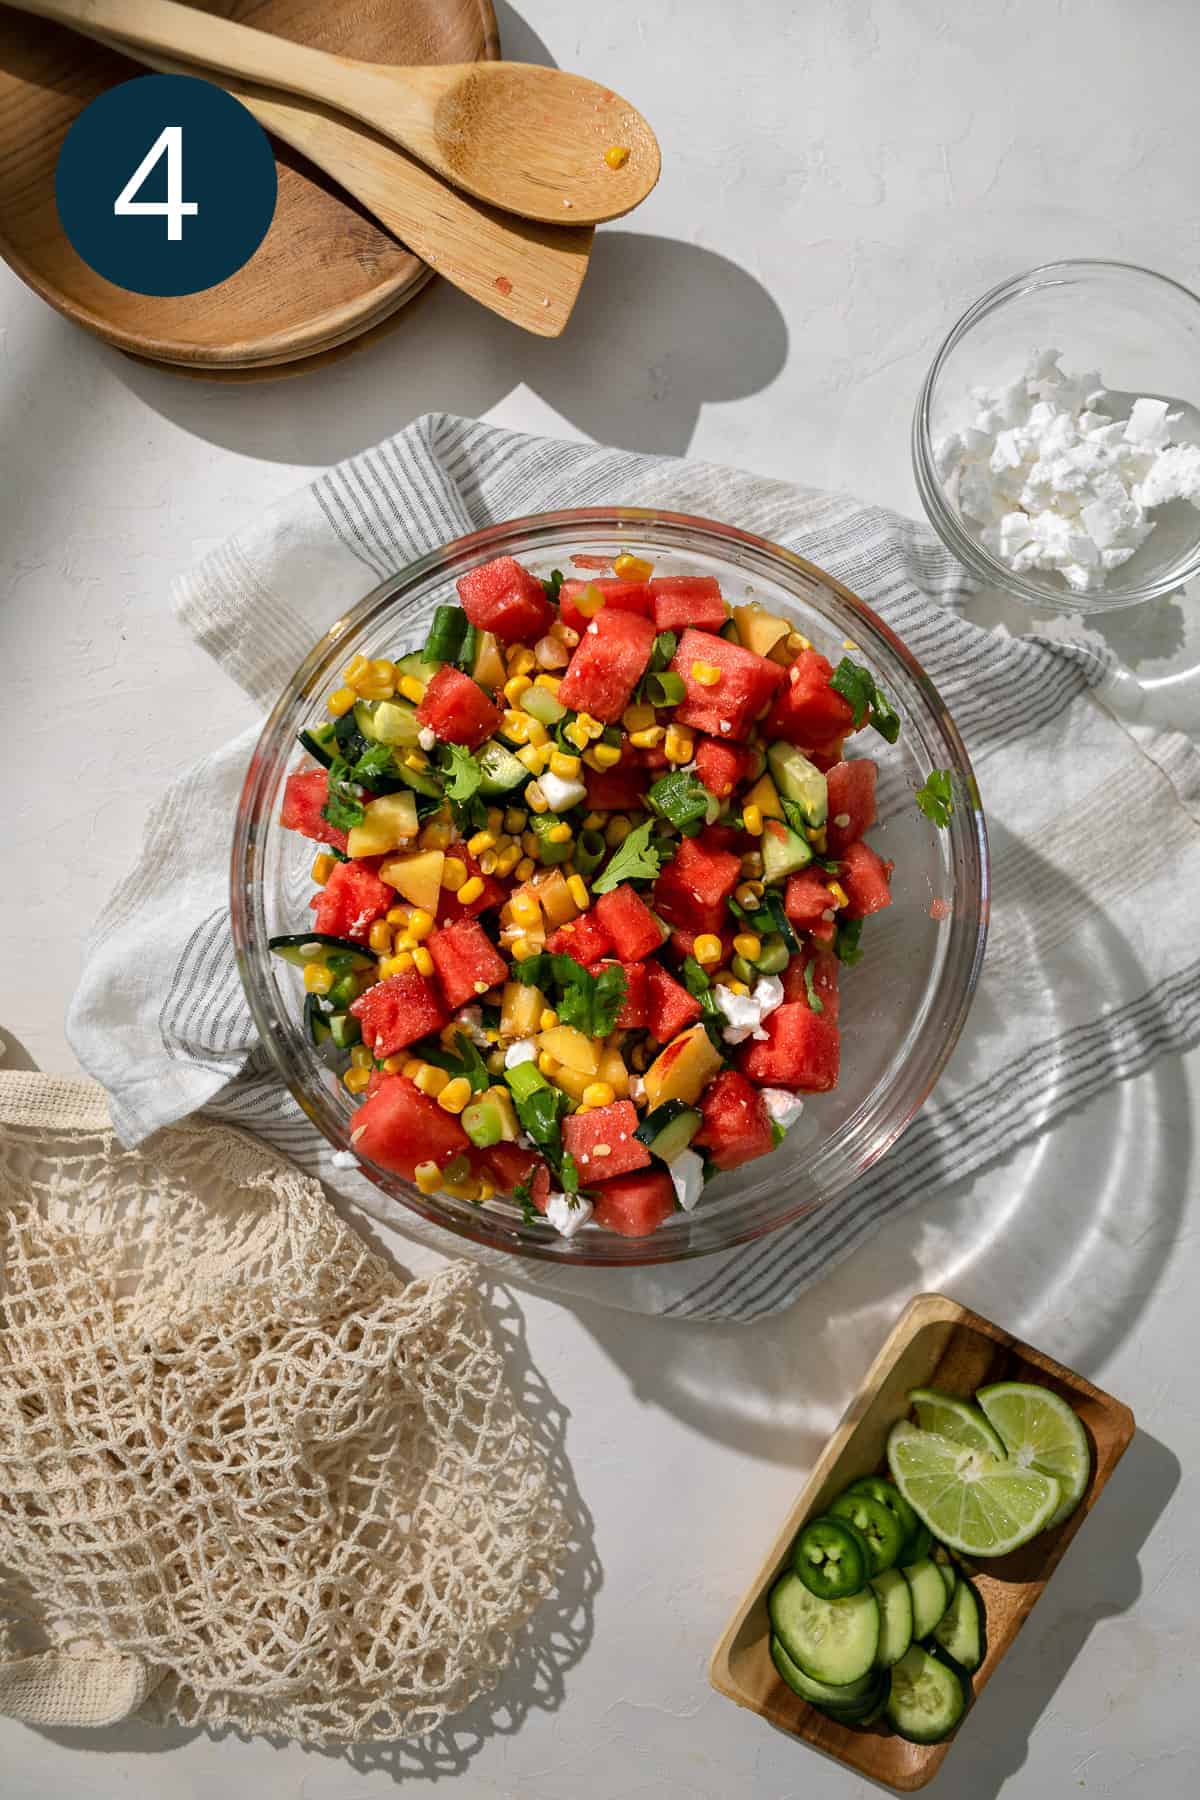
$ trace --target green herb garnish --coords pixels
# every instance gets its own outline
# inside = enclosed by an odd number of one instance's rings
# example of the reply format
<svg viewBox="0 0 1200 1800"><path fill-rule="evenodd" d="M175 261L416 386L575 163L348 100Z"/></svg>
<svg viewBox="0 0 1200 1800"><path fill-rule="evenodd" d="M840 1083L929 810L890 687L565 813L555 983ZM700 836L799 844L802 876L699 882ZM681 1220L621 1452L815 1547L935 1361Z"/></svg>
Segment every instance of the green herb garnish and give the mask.
<svg viewBox="0 0 1200 1800"><path fill-rule="evenodd" d="M551 572L550 578L541 582L547 599L551 602L557 604L559 600L561 588L564 580L564 576L561 570L556 569Z"/></svg>
<svg viewBox="0 0 1200 1800"><path fill-rule="evenodd" d="M845 966L850 966L860 961L863 954L860 944L863 919L842 920L837 926L833 947L838 958Z"/></svg>
<svg viewBox="0 0 1200 1800"><path fill-rule="evenodd" d="M815 989L814 963L811 959L805 962L804 971L803 970L807 1002L810 1009L814 1014L823 1014L825 1004Z"/></svg>
<svg viewBox="0 0 1200 1800"><path fill-rule="evenodd" d="M559 1172L562 1190L567 1196L577 1196L580 1188L580 1180L578 1167L574 1158L569 1152L564 1152L561 1158Z"/></svg>
<svg viewBox="0 0 1200 1800"><path fill-rule="evenodd" d="M867 722L890 743L895 743L899 735L901 722L899 716L878 687L870 671L848 657L843 657L827 684L851 705L855 729Z"/></svg>
<svg viewBox="0 0 1200 1800"><path fill-rule="evenodd" d="M592 883L592 895L609 893L624 881L653 881L661 870L662 854L650 841L656 821L648 819L629 833L617 849L599 878Z"/></svg>
<svg viewBox="0 0 1200 1800"><path fill-rule="evenodd" d="M460 1031L455 1034L456 1052L451 1052L437 1040L424 1041L414 1046L411 1054L455 1076L466 1077L475 1093L485 1092L493 1083L477 1047L465 1032Z"/></svg>
<svg viewBox="0 0 1200 1800"><path fill-rule="evenodd" d="M336 757L330 766L328 773L327 798L320 815L338 830L348 831L362 824L365 818L365 809L362 802L364 789L355 781L352 768L342 757Z"/></svg>
<svg viewBox="0 0 1200 1800"><path fill-rule="evenodd" d="M443 744L440 761L444 776L446 797L460 804L470 801L478 791L483 779L483 772L476 758L459 744Z"/></svg>
<svg viewBox="0 0 1200 1800"><path fill-rule="evenodd" d="M677 634L672 631L664 631L656 635L647 667L647 673L656 673L667 669L675 654L678 646Z"/></svg>
<svg viewBox="0 0 1200 1800"><path fill-rule="evenodd" d="M916 791L917 805L927 818L938 828L946 828L954 809L951 772L947 769L936 769L931 771L921 788Z"/></svg>
<svg viewBox="0 0 1200 1800"><path fill-rule="evenodd" d="M512 965L511 976L520 983L537 986L545 992L552 984L559 990L555 1006L561 1023L596 1038L603 1038L611 1031L625 998L627 983L625 973L616 961L594 976L568 955L543 952Z"/></svg>
<svg viewBox="0 0 1200 1800"><path fill-rule="evenodd" d="M354 765L352 773L354 780L369 787L383 775L395 777L395 763L393 747L382 742L370 746Z"/></svg>

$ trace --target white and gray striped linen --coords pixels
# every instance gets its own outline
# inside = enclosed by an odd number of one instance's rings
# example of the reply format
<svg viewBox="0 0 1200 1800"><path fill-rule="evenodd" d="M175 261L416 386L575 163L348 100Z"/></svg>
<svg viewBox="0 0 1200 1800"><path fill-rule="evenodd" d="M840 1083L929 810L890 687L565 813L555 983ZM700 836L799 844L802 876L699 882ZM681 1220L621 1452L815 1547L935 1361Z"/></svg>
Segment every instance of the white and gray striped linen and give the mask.
<svg viewBox="0 0 1200 1800"><path fill-rule="evenodd" d="M452 538L504 519L564 507L635 503L721 518L794 548L869 600L928 668L959 724L974 760L991 827L994 889L990 951L971 1020L934 1096L892 1152L836 1207L743 1249L695 1262L629 1273L507 1265L509 1276L638 1311L744 1321L781 1309L898 1211L1046 1130L1068 1110L1200 1039L1200 960L1194 897L1200 890L1200 756L1186 739L1124 728L1101 703L1111 664L1089 645L987 632L960 616L967 577L924 528L880 509L728 469L517 435L449 416L432 416L326 474L220 549L176 587L177 614L199 642L260 703L268 706L325 627L380 579ZM261 1134L366 1212L388 1219L409 1238L413 1265L464 1246L395 1206L355 1173L334 1168L328 1148L279 1083L252 1027L233 961L228 929L227 858L230 827L254 731L197 764L169 790L150 822L140 861L98 922L68 1025L79 1060L107 1087L119 1133L131 1143L197 1107Z"/></svg>

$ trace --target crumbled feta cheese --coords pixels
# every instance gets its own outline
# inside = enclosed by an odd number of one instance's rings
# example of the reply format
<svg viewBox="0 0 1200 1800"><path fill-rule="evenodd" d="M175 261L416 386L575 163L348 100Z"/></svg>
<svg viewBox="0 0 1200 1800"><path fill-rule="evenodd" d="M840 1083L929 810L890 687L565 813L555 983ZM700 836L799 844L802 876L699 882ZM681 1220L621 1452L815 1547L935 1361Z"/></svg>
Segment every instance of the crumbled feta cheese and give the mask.
<svg viewBox="0 0 1200 1800"><path fill-rule="evenodd" d="M342 1170L349 1170L359 1167L359 1160L354 1152L347 1150L339 1150L334 1153L331 1159L333 1167Z"/></svg>
<svg viewBox="0 0 1200 1800"><path fill-rule="evenodd" d="M545 1215L547 1222L565 1238L571 1238L591 1221L593 1213L592 1203L581 1195L568 1196L564 1193L552 1191L548 1197Z"/></svg>
<svg viewBox="0 0 1200 1800"><path fill-rule="evenodd" d="M511 1069L528 1062L536 1062L538 1055L538 1047L534 1039L518 1039L508 1046L504 1059L506 1068Z"/></svg>
<svg viewBox="0 0 1200 1800"><path fill-rule="evenodd" d="M669 1171L680 1206L688 1212L694 1209L700 1197L704 1183L704 1161L696 1151L686 1149L677 1155L669 1165Z"/></svg>
<svg viewBox="0 0 1200 1800"><path fill-rule="evenodd" d="M483 1028L481 1010L476 1006L466 1006L454 1015L453 1023L469 1037L472 1043L479 1047L490 1048L491 1042Z"/></svg>
<svg viewBox="0 0 1200 1800"><path fill-rule="evenodd" d="M727 1043L738 1044L750 1037L761 1040L767 1035L762 1028L762 1021L782 1003L784 995L783 984L777 976L766 976L759 979L750 994L740 995L721 984L714 988L717 1004L727 1022L721 1034Z"/></svg>
<svg viewBox="0 0 1200 1800"><path fill-rule="evenodd" d="M427 752L431 751L436 747L437 741L436 733L428 727L422 727L418 733L418 743L421 749Z"/></svg>
<svg viewBox="0 0 1200 1800"><path fill-rule="evenodd" d="M635 1103L644 1097L645 1085L641 1076L634 1074L629 1078L629 1096Z"/></svg>
<svg viewBox="0 0 1200 1800"><path fill-rule="evenodd" d="M760 1090L762 1099L772 1121L786 1131L796 1122L803 1110L803 1099L786 1089L766 1087Z"/></svg>
<svg viewBox="0 0 1200 1800"><path fill-rule="evenodd" d="M586 797L586 786L581 780L565 779L548 770L538 777L538 783L551 811L560 814L581 803Z"/></svg>

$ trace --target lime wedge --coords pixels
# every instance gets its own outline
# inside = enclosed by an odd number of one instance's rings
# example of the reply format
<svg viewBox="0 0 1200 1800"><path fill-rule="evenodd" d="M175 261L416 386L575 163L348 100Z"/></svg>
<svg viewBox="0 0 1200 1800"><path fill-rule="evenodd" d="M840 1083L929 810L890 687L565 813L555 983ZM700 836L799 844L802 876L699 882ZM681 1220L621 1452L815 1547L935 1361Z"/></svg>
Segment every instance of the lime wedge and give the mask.
<svg viewBox="0 0 1200 1800"><path fill-rule="evenodd" d="M889 1435L887 1453L892 1479L922 1520L941 1542L971 1557L999 1557L1029 1541L1045 1527L1060 1502L1060 1487L1055 1478L922 1430L907 1421L899 1421Z"/></svg>
<svg viewBox="0 0 1200 1800"><path fill-rule="evenodd" d="M951 1394L932 1388L919 1388L910 1391L909 1400L915 1410L919 1428L1001 1460L1006 1454L1004 1445L979 1408Z"/></svg>
<svg viewBox="0 0 1200 1800"><path fill-rule="evenodd" d="M1061 1488L1060 1502L1048 1521L1048 1528L1058 1525L1075 1510L1086 1488L1091 1470L1091 1458L1086 1433L1074 1410L1054 1392L1038 1385L1005 1381L979 1390L976 1398L1005 1445L1009 1457L1021 1467L1035 1469L1056 1478Z"/></svg>

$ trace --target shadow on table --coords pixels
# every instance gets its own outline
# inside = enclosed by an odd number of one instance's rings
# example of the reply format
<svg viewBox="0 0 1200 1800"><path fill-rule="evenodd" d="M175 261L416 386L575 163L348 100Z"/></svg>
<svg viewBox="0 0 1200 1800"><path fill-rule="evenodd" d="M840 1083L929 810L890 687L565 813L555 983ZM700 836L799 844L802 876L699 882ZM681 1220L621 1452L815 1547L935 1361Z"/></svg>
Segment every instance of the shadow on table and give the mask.
<svg viewBox="0 0 1200 1800"><path fill-rule="evenodd" d="M33 1056L22 1042L11 1032L0 1026L0 1071L36 1071L38 1066Z"/></svg>
<svg viewBox="0 0 1200 1800"><path fill-rule="evenodd" d="M552 1486L572 1529L567 1554L555 1592L539 1607L518 1638L514 1660L495 1688L425 1738L311 1749L305 1753L331 1763L345 1763L362 1774L381 1770L396 1780L414 1777L438 1778L463 1774L488 1739L514 1735L533 1711L556 1712L564 1700L567 1675L584 1656L592 1640L595 1604L604 1577L595 1547L592 1517L578 1490L566 1452L567 1414L529 1358L523 1316L506 1289L488 1284L490 1324L502 1344L512 1392L547 1463ZM43 1729L38 1733L67 1748L126 1753L163 1753L202 1735L218 1739L243 1735L229 1730L156 1729L136 1721L102 1730ZM288 1739L266 1739L280 1751L296 1748Z"/></svg>

